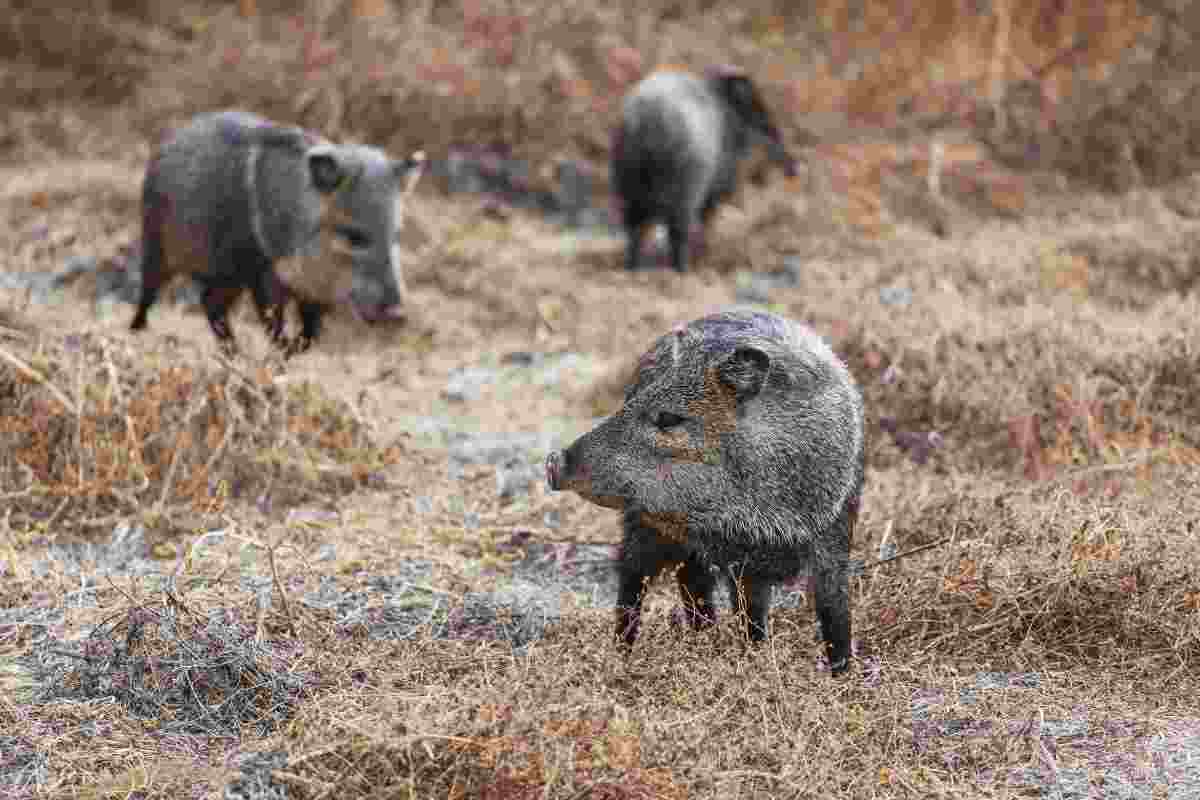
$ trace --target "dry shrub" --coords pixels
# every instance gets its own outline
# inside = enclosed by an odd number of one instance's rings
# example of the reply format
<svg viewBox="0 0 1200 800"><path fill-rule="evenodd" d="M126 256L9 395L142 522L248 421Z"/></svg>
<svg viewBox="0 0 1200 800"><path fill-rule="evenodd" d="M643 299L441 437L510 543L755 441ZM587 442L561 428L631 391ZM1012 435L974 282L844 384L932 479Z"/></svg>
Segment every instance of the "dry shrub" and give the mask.
<svg viewBox="0 0 1200 800"><path fill-rule="evenodd" d="M155 58L162 56L162 43L133 20L123 19L88 3L72 10L68 4L32 3L25 7L6 8L0 26L0 50L12 63L17 80L7 81L0 99L8 107L42 108L48 98L86 105L116 105L127 101L147 75Z"/></svg>
<svg viewBox="0 0 1200 800"><path fill-rule="evenodd" d="M916 123L918 128L964 126L987 138L996 154L1016 168L1059 165L1093 181L1134 157L1149 179L1177 173L1192 160L1187 79L1179 54L1187 50L1172 16L1130 0L1099 2L1034 0L989 4L950 0L924 4L823 0L800 11L767 1L739 9L709 3L525 4L478 2L398 5L329 0L324 2L190 3L168 11L124 3L116 8L54 12L22 8L9 21L15 108L46 109L40 122L14 109L14 128L0 146L29 150L40 139L77 139L79 129L54 96L122 110L122 119L148 141L198 111L239 106L340 137L359 138L401 153L424 147L436 158L452 143L493 144L535 162L548 163L560 155L606 159L609 123L626 88L655 66L693 67L736 60L756 76L788 139L804 142L814 130L834 142L861 131ZM895 186L921 176L923 155L884 160L851 143L848 156L865 167L845 170L846 153L832 158L836 216L863 234L883 236L915 203ZM944 189L952 199L988 216L1020 214L1030 188L1009 174L986 170L976 158L948 172ZM1138 88L1125 76L1146 74L1145 64L1158 65ZM947 226L943 212L932 210L934 229Z"/></svg>
<svg viewBox="0 0 1200 800"><path fill-rule="evenodd" d="M19 340L20 347L6 347L0 373L0 417L4 445L0 452L0 482L8 489L3 496L15 523L33 525L59 519L69 504L73 512L64 518L86 527L147 510L221 511L227 499L267 497L286 506L301 499L343 494L363 484L374 470L396 457L372 445L365 425L345 403L331 399L320 386L310 382L282 383L278 371L264 364L249 374L231 365L180 362L176 353L148 356L133 347L90 333L62 337L40 336Z"/></svg>

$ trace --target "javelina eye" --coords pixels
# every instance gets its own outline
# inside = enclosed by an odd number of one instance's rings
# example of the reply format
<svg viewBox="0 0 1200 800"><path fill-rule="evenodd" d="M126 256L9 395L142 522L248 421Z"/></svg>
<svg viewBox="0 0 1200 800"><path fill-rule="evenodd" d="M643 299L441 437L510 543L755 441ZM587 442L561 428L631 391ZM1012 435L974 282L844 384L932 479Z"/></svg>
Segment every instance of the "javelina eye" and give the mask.
<svg viewBox="0 0 1200 800"><path fill-rule="evenodd" d="M674 413L667 411L659 411L654 418L653 423L659 430L667 430L679 426L685 422L686 418Z"/></svg>
<svg viewBox="0 0 1200 800"><path fill-rule="evenodd" d="M336 232L352 247L358 249L366 248L370 242L368 235L362 231L354 228L339 226Z"/></svg>

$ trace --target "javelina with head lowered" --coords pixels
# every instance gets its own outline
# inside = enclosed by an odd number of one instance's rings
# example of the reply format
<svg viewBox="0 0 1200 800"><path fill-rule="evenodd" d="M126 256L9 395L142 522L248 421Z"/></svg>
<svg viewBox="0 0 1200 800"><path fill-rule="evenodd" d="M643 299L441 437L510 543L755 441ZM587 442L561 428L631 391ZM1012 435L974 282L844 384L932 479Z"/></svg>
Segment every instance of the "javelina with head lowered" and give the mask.
<svg viewBox="0 0 1200 800"><path fill-rule="evenodd" d="M727 66L710 69L703 77L683 72L661 71L650 74L631 89L623 101L620 120L612 137L611 180L627 234L626 267L633 271L641 266L641 245L645 226L658 220L667 224L672 267L679 272L687 270L692 230L699 232L698 244L703 244L709 222L717 207L736 191L739 165L756 139L764 141L773 161L780 163L788 177L796 174L795 162L784 146L770 114L753 81L739 69Z"/></svg>
<svg viewBox="0 0 1200 800"><path fill-rule="evenodd" d="M773 585L811 568L816 609L833 674L847 669L851 637L848 585L848 555L864 482L864 429L862 397L848 369L817 334L799 323L768 313L732 310L700 318L660 338L642 358L621 410L561 452L550 453L545 466L550 489L573 491L595 504L623 510L623 551L616 565L619 577L617 635L631 646L638 634L644 584L665 569L675 567L684 607L694 628L715 622L714 589L724 579L747 616L749 639L764 640Z"/></svg>
<svg viewBox="0 0 1200 800"><path fill-rule="evenodd" d="M419 175L423 156L395 161L382 151L365 145L335 144L302 128L279 124L249 112L228 110L201 114L163 139L147 167L143 185L142 273L140 303L129 328L135 332L146 327L148 309L156 302L161 287L175 275L190 275L203 288L203 304L212 331L224 348L237 349L227 319L228 309L244 289L250 289L260 318L274 341L290 354L303 350L319 335L322 316L335 304L346 303L366 322L400 318L405 291L397 239L403 212L403 195ZM302 324L299 338L283 337L284 306L294 295Z"/></svg>

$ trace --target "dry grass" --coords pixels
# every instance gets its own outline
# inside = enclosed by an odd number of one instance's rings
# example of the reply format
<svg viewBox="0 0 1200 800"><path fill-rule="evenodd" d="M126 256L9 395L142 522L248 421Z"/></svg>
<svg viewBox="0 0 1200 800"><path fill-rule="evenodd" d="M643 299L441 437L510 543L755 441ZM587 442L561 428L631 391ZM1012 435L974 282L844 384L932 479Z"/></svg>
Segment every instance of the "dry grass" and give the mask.
<svg viewBox="0 0 1200 800"><path fill-rule="evenodd" d="M129 311L89 306L82 280L55 306L0 292L0 797L334 797L1008 797L1054 783L1104 797L1118 777L1150 793L1193 776L1170 753L1194 753L1200 730L1195 672L1200 659L1200 336L1193 246L1200 234L1194 181L1160 182L1191 158L1188 129L1154 149L1137 144L1181 107L1140 87L1168 80L1183 46L1177 16L1126 3L942 3L896 15L887 4L828 1L795 18L781 2L561 5L531 16L510 5L374 3L381 17L355 20L349 3L242 3L112 3L104 13L13 4L0 27L5 82L0 247L3 272L50 271L77 253L117 260L135 235L138 173L159 127L204 107L234 104L436 159L451 142L504 139L538 166L561 154L603 158L612 104L642 65L740 59L759 76L792 142L816 132L807 179L749 187L718 218L710 256L690 275L620 270L620 241L576 241L519 212L497 222L472 198L444 197L425 181L409 212L421 234L407 266L415 309L408 327L377 329L336 317L316 350L280 365L243 307L244 356L222 361L202 318L164 304L141 337L126 332ZM611 614L569 579L618 535L612 513L542 488L500 499L492 465L448 466L449 431L569 435L616 404L632 358L665 328L732 301L739 274L772 271L795 258L799 285L771 291L770 307L814 324L849 362L869 401L869 479L853 555L866 564L852 584L857 663L849 680L831 680L819 659L806 603L777 604L770 643L751 650L731 618L701 636L675 626L669 586L654 587L643 637L628 658L610 645ZM1062 178L1115 141L1131 143L1133 190L1097 195ZM513 607L487 619L480 599L538 578L558 602L548 626ZM551 381L501 360L514 351L580 354ZM463 402L442 393L457 368L483 366L500 375ZM1148 123L1081 137L1095 116L1162 106ZM1009 158L1033 141L1062 144L1045 158ZM1039 113L1025 116L1019 89L1034 82ZM940 146L921 130L946 121Z"/></svg>

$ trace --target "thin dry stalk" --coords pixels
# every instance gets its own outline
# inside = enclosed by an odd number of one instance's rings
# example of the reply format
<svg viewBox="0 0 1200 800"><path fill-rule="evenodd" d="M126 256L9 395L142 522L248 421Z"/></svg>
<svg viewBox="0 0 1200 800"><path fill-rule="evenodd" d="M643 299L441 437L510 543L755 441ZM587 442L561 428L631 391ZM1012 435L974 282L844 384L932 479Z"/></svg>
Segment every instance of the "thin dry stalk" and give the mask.
<svg viewBox="0 0 1200 800"><path fill-rule="evenodd" d="M176 437L176 444L159 497L154 508L155 515L161 515L164 509L172 487L179 464L182 460L185 448L180 445L190 433L189 428L195 416L210 402L206 393L201 393L194 404L185 415L180 425L180 430Z"/></svg>
<svg viewBox="0 0 1200 800"><path fill-rule="evenodd" d="M85 450L83 446L83 425L86 400L84 385L84 364L85 360L82 353L78 353L76 359L76 381L75 394L78 399L78 404L75 415L75 439L74 443L78 464L77 484L81 489L86 483L86 477Z"/></svg>
<svg viewBox="0 0 1200 800"><path fill-rule="evenodd" d="M10 352L4 348L0 346L0 357L7 361L22 373L46 387L66 411L73 413L78 413L76 404L72 401L47 378Z"/></svg>

